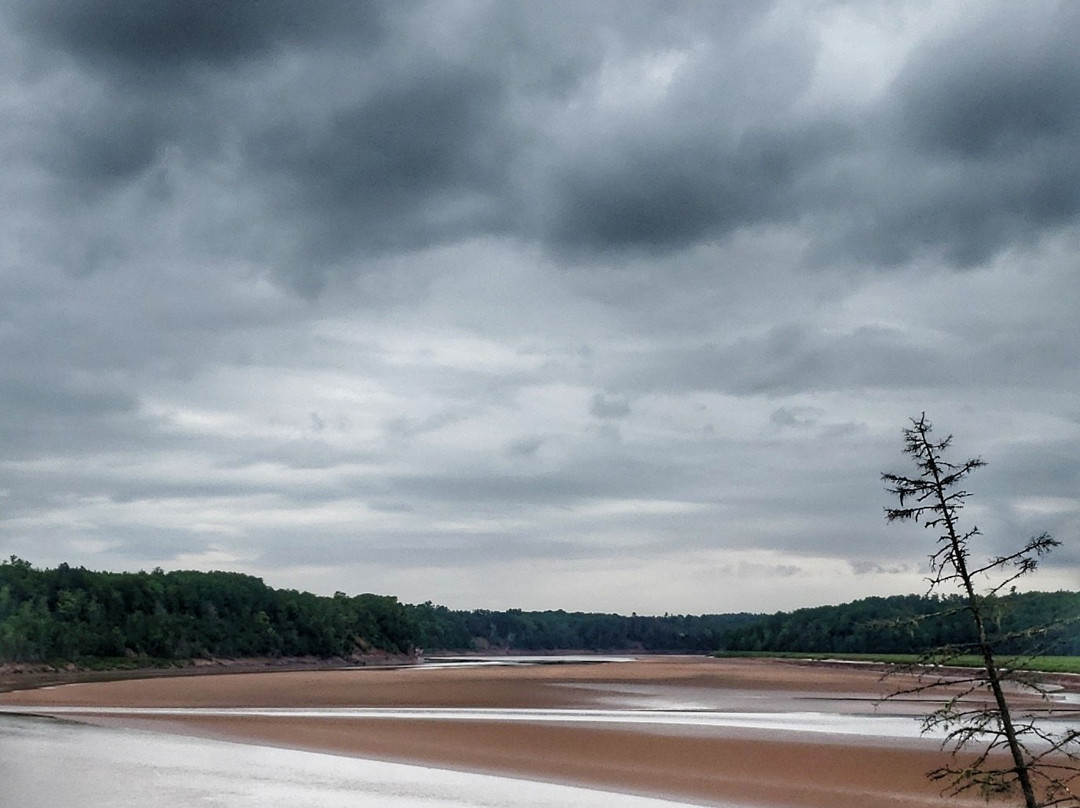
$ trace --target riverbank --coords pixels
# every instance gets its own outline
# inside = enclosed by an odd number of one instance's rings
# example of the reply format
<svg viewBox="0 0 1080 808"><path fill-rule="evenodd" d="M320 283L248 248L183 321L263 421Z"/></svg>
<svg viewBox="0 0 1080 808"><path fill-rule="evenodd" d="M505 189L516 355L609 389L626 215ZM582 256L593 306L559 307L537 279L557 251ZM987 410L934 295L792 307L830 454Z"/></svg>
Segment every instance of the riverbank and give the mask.
<svg viewBox="0 0 1080 808"><path fill-rule="evenodd" d="M151 660L141 659L121 660L124 664L104 665L97 661L92 665L81 665L76 662L48 663L0 663L0 693L69 684L170 677L308 670L334 670L348 668L398 666L412 664L417 660L411 655L393 655L386 653L374 653L346 658L289 657L201 658L186 660Z"/></svg>
<svg viewBox="0 0 1080 808"><path fill-rule="evenodd" d="M145 728L385 760L402 761L715 803L726 802L798 808L874 805L878 808L938 808L965 804L942 796L924 774L949 759L933 741L741 728L718 729L669 724L551 723L535 720L473 720L327 715L92 715L94 708L318 708L601 709L723 711L749 714L818 713L829 715L919 715L928 705L910 701L879 702L896 684L882 681L880 669L769 660L662 657L623 663L450 669L411 668L238 673L77 684L0 695L2 706L36 705L85 709L82 721Z"/></svg>

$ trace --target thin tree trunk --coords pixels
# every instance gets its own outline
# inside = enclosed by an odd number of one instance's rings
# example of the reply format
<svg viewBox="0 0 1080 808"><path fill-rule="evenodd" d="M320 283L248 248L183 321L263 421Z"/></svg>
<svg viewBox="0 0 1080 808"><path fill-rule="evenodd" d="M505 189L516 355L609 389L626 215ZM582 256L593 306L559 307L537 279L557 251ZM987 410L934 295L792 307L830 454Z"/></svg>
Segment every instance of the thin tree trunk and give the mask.
<svg viewBox="0 0 1080 808"><path fill-rule="evenodd" d="M967 567L965 553L955 526L951 511L945 498L940 472L934 450L924 432L919 432L927 457L927 464L934 478L935 489L951 545L952 563L962 582L968 603L968 607L976 626L979 645L987 680L996 702L1001 729L1006 738L1013 762L1015 773L1024 797L1026 808L1039 808L1031 781L1028 765L1011 719L1011 713L1002 688L992 648L987 636L980 603Z"/></svg>

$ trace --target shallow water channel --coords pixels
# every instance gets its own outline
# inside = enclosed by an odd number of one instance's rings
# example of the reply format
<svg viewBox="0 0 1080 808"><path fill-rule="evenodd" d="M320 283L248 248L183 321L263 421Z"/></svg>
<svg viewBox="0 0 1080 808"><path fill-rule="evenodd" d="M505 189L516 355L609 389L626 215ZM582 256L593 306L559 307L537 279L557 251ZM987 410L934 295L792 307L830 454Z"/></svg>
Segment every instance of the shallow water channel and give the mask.
<svg viewBox="0 0 1080 808"><path fill-rule="evenodd" d="M187 808L194 805L209 808L462 808L679 808L690 804L552 784L244 744L83 725L60 720L0 715L0 808L54 808L59 805L87 808Z"/></svg>

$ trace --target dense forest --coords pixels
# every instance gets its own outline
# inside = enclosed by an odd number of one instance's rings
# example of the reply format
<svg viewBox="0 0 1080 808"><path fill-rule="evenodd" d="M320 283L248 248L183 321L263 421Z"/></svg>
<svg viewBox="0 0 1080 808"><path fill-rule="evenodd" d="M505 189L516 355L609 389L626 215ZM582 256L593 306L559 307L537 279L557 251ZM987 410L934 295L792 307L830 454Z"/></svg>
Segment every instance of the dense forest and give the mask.
<svg viewBox="0 0 1080 808"><path fill-rule="evenodd" d="M390 596L369 594L324 596L271 588L258 578L234 572L95 572L62 564L54 569L39 569L13 556L0 564L0 661L30 662L124 657L169 660L254 657L351 657L368 653L411 654L421 648L430 651L501 651L608 650L664 652L758 651L835 652L920 652L930 646L967 642L968 621L940 616L957 605L954 601L914 595L866 599L847 604L770 615L740 614L643 616L551 611L454 610L429 603L407 605ZM1046 653L1080 656L1080 592L1018 594L1001 598L995 631L1018 638L1004 643L1004 653L1025 650L1033 627L1050 627L1034 638Z"/></svg>
<svg viewBox="0 0 1080 808"><path fill-rule="evenodd" d="M970 618L958 612L964 605L961 597L905 596L873 597L837 606L824 606L771 615L734 630L725 637L724 649L729 651L833 653L921 653L929 649L950 647L962 652L976 640ZM1034 592L1004 596L993 601L989 612L994 618L988 627L998 652L1005 654L1023 654L1080 655L1080 592Z"/></svg>
<svg viewBox="0 0 1080 808"><path fill-rule="evenodd" d="M99 657L143 656L169 660L208 657L285 656L311 655L325 657L353 654L356 650L408 651L414 639L413 629L402 606L394 598L372 595L321 597L306 593L270 589L258 578L233 572L147 572L131 573L94 572L62 564L55 569L40 570L14 557L0 565L0 659L29 661Z"/></svg>
<svg viewBox="0 0 1080 808"><path fill-rule="evenodd" d="M346 657L371 653L410 654L419 648L434 650L617 650L707 652L719 648L729 630L757 618L751 615L723 615L651 617L545 611L456 611L429 603L409 606L390 596L337 593L332 597L268 587L260 578L233 572L155 571L132 573L96 572L63 564L54 569L36 569L28 562L14 557L0 563L0 661L78 660L94 657L145 657L169 660L218 657Z"/></svg>

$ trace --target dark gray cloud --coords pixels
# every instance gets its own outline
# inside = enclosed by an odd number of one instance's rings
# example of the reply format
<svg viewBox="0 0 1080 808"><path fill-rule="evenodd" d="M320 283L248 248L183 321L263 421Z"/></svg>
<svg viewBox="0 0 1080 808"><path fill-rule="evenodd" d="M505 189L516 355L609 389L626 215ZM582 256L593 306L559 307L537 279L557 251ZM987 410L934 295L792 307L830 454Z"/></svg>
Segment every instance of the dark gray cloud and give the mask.
<svg viewBox="0 0 1080 808"><path fill-rule="evenodd" d="M964 268L989 259L1011 243L1028 243L1076 218L1075 114L1077 13L1067 6L1036 14L993 5L914 49L886 94L852 110L803 107L823 45L760 9L748 14L689 6L641 6L634 15L609 4L570 11L470 6L436 11L432 6L335 3L169 4L26 3L8 11L22 31L55 49L54 72L64 54L86 64L93 77L76 105L66 105L38 149L47 168L63 183L58 193L88 200L144 178L172 147L185 156L185 170L217 184L209 194L231 193L215 167L225 161L249 176L254 203L285 235L283 245L256 247L257 229L233 246L247 257L270 256L289 283L310 295L323 287L329 266L351 275L365 266L350 256L411 249L492 233L540 243L560 255L614 251L663 255L722 240L745 228L809 222L822 229L813 251L816 262L874 261L893 266L924 253Z"/></svg>
<svg viewBox="0 0 1080 808"><path fill-rule="evenodd" d="M234 67L239 62L264 56L289 45L326 41L340 32L353 44L364 44L381 38L387 3L367 0L316 0L300 5L283 0L260 0L248 3L209 2L193 3L182 0L137 0L133 1L47 0L40 2L17 1L10 9L13 17L27 32L60 51L71 54L101 69L129 71L134 82L176 80L178 69Z"/></svg>
<svg viewBox="0 0 1080 808"><path fill-rule="evenodd" d="M350 256L382 253L397 249L414 249L507 228L508 127L500 109L501 89L494 78L457 64L430 64L427 71L405 77L399 85L383 84L345 108L335 109L319 120L270 122L266 130L253 134L244 152L252 167L266 175L270 212L298 225L302 247L288 259L287 274L302 287L317 289L320 279L304 277L311 269L340 262Z"/></svg>
<svg viewBox="0 0 1080 808"><path fill-rule="evenodd" d="M878 177L885 185L871 197L870 217L859 223L864 232L848 234L864 254L897 264L920 250L936 250L956 266L972 266L991 258L1007 245L1032 242L1045 233L1076 219L1080 204L1074 191L1080 167L1073 144L1080 133L1080 115L1070 100L1079 89L1080 64L1075 45L1080 32L1080 14L1069 4L1042 7L1048 13L1029 15L1007 5L972 19L916 49L895 82L892 110L886 108L880 120L883 138L899 171Z"/></svg>
<svg viewBox="0 0 1080 808"><path fill-rule="evenodd" d="M907 140L939 152L971 160L995 159L1014 160L1046 150L1060 158L1069 157L1061 142L1075 133L1080 116L1071 100L1078 87L1075 39L1080 30L1080 11L1071 4L1044 5L1045 14L1026 15L1008 4L985 16L976 15L945 36L933 38L915 50L896 82L898 113Z"/></svg>
<svg viewBox="0 0 1080 808"><path fill-rule="evenodd" d="M1076 578L1079 337L1077 294L1080 15L1071 4L721 4L685 3L23 2L0 8L0 79L3 83L0 260L0 553L96 566L229 566L263 573L276 583L334 591L377 566L381 591L460 604L707 611L804 605L823 599L921 588L922 540L883 526L879 471L901 466L899 428L922 409L991 461L971 512L993 548L1046 528L1067 543L1045 569L1054 587Z"/></svg>

